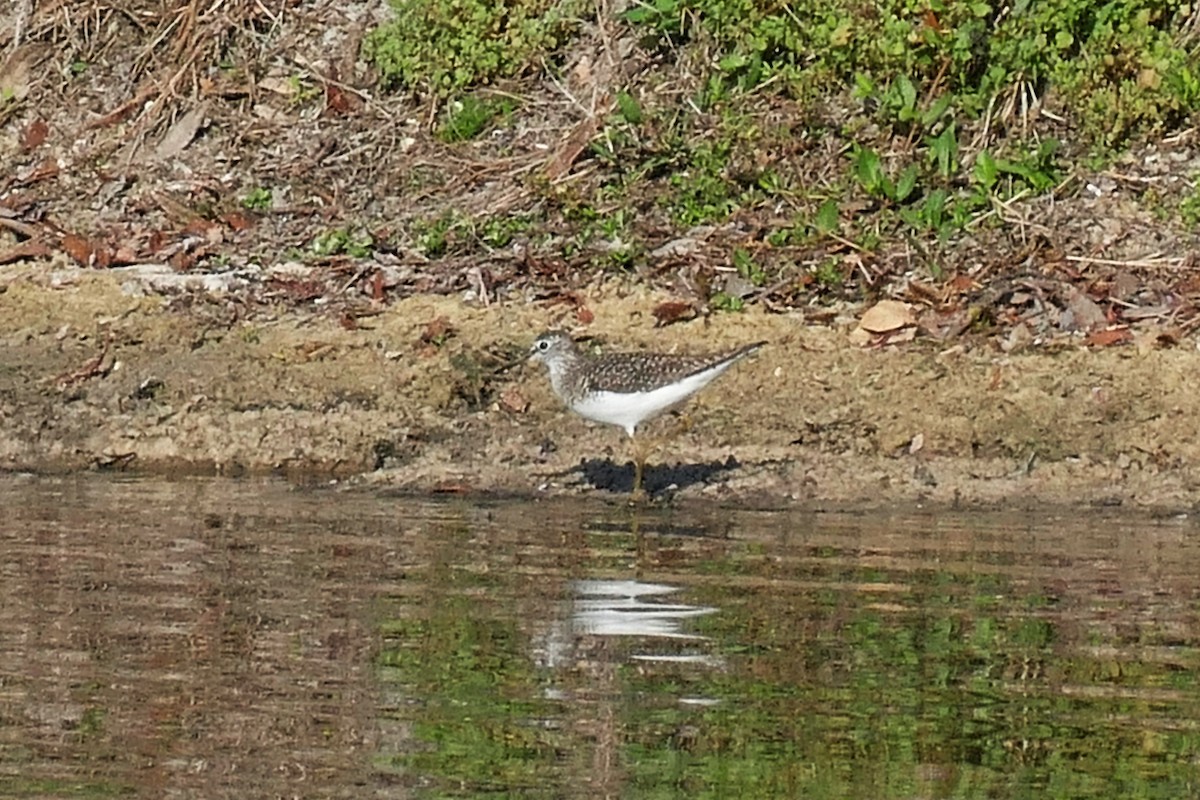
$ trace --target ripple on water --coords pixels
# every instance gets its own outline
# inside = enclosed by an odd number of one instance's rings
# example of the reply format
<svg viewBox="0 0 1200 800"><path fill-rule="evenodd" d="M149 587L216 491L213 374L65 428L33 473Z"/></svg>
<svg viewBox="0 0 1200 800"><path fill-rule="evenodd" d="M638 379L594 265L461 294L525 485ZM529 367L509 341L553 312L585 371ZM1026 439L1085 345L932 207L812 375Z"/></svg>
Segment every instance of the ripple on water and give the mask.
<svg viewBox="0 0 1200 800"><path fill-rule="evenodd" d="M0 771L0 795L20 797L126 794L151 797L364 796L892 797L1184 797L1200 795L1200 537L1194 523L1105 514L811 514L689 508L642 513L579 502L503 503L444 502L252 481L122 481L88 477L0 479Z"/></svg>

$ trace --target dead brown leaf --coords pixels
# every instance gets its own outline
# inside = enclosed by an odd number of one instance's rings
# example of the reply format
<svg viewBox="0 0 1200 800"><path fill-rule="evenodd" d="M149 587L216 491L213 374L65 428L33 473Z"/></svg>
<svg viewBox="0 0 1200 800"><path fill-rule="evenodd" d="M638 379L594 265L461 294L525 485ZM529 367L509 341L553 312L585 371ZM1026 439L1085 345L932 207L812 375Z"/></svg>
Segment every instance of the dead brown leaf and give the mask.
<svg viewBox="0 0 1200 800"><path fill-rule="evenodd" d="M961 294L969 292L978 287L978 283L969 276L961 274L957 274L948 283L949 288L956 293Z"/></svg>
<svg viewBox="0 0 1200 800"><path fill-rule="evenodd" d="M137 457L137 452L115 452L107 449L94 458L93 465L101 469L123 469L129 466Z"/></svg>
<svg viewBox="0 0 1200 800"><path fill-rule="evenodd" d="M909 342L914 340L917 332L915 326L908 326L908 327L878 335L878 346L884 346L890 344L896 344Z"/></svg>
<svg viewBox="0 0 1200 800"><path fill-rule="evenodd" d="M1088 334L1084 341L1085 345L1092 346L1105 347L1132 341L1133 337L1132 333L1126 328L1117 328L1104 330L1094 331Z"/></svg>
<svg viewBox="0 0 1200 800"><path fill-rule="evenodd" d="M224 242L224 232L220 225L205 219L198 217L193 217L187 223L184 228L184 232L203 237L209 244L218 244Z"/></svg>
<svg viewBox="0 0 1200 800"><path fill-rule="evenodd" d="M139 261L138 253L133 247L126 245L118 245L116 248L110 251L111 256L109 266L117 266L134 264Z"/></svg>
<svg viewBox="0 0 1200 800"><path fill-rule="evenodd" d="M970 315L966 309L958 308L951 311L938 311L931 308L922 313L918 321L918 325L921 331L935 340L943 341L960 335L969 328L971 320Z"/></svg>
<svg viewBox="0 0 1200 800"><path fill-rule="evenodd" d="M248 215L240 211L233 211L225 214L219 219L225 223L234 231L239 232L247 230L253 227L255 223L254 219Z"/></svg>
<svg viewBox="0 0 1200 800"><path fill-rule="evenodd" d="M309 362L322 359L327 355L333 352L335 348L333 344L318 342L307 342L297 345L295 349L302 359Z"/></svg>
<svg viewBox="0 0 1200 800"><path fill-rule="evenodd" d="M1120 270L1113 278L1108 288L1108 296L1114 299L1123 300L1132 297L1141 287L1141 281L1128 271Z"/></svg>
<svg viewBox="0 0 1200 800"><path fill-rule="evenodd" d="M21 146L24 151L31 151L41 146L45 141L48 135L49 128L45 120L39 118L29 124L22 135Z"/></svg>
<svg viewBox="0 0 1200 800"><path fill-rule="evenodd" d="M863 314L859 324L862 329L871 333L886 333L914 325L916 321L910 306L903 302L892 300L882 300Z"/></svg>
<svg viewBox="0 0 1200 800"><path fill-rule="evenodd" d="M24 99L29 95L31 87L30 75L35 74L35 69L45 56L37 46L30 44L18 48L0 64L0 97L9 97L19 101ZM5 22L11 22L13 18L9 17Z"/></svg>
<svg viewBox="0 0 1200 800"><path fill-rule="evenodd" d="M690 320L696 316L696 310L693 304L683 301L664 301L656 306L652 312L656 320L655 327L664 327L680 321Z"/></svg>
<svg viewBox="0 0 1200 800"><path fill-rule="evenodd" d="M998 391L1003 385L1003 370L998 366L993 369L988 386L988 391Z"/></svg>
<svg viewBox="0 0 1200 800"><path fill-rule="evenodd" d="M155 81L149 84L145 86L131 99L109 113L90 122L85 126L85 130L97 129L107 127L126 118L145 105L146 101L162 90Z"/></svg>
<svg viewBox="0 0 1200 800"><path fill-rule="evenodd" d="M43 180L57 176L60 173L58 161L54 156L47 156L38 167L17 182L17 185L24 186L28 186Z"/></svg>
<svg viewBox="0 0 1200 800"><path fill-rule="evenodd" d="M425 326L420 338L421 343L438 345L442 344L453 332L453 327L446 316L440 316L428 322Z"/></svg>
<svg viewBox="0 0 1200 800"><path fill-rule="evenodd" d="M499 403L502 408L513 413L523 413L529 408L529 402L516 386L508 386L499 394Z"/></svg>
<svg viewBox="0 0 1200 800"><path fill-rule="evenodd" d="M943 292L936 288L928 284L915 280L908 283L907 288L907 295L915 301L933 304L938 304L942 302L942 298Z"/></svg>
<svg viewBox="0 0 1200 800"><path fill-rule="evenodd" d="M157 254L165 248L169 242L167 234L157 229L150 232L147 242L146 248L149 253L153 254Z"/></svg>
<svg viewBox="0 0 1200 800"><path fill-rule="evenodd" d="M95 253L95 248L89 240L75 234L67 233L62 237L61 246L65 253L83 267L93 266L93 257Z"/></svg>
<svg viewBox="0 0 1200 800"><path fill-rule="evenodd" d="M326 92L327 110L339 115L346 115L352 112L356 103L357 98L351 95L336 85L332 84L326 84Z"/></svg>

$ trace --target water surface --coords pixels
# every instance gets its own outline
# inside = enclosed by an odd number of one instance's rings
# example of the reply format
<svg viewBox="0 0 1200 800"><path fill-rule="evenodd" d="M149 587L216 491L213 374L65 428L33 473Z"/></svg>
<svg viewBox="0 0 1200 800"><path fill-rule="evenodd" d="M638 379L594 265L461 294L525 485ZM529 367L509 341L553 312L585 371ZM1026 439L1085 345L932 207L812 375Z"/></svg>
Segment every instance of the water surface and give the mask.
<svg viewBox="0 0 1200 800"><path fill-rule="evenodd" d="M507 503L421 499L261 482L0 476L0 797L433 797L1180 798L1200 796L1200 531L1192 521L1090 513L875 515L756 512L713 508L639 512L590 500Z"/></svg>

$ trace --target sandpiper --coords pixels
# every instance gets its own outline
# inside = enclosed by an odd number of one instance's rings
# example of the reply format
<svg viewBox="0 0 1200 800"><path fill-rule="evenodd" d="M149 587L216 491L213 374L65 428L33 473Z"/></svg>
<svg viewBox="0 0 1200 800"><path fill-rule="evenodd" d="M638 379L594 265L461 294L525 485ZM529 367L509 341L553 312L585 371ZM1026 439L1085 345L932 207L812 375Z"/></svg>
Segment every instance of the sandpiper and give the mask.
<svg viewBox="0 0 1200 800"><path fill-rule="evenodd" d="M633 352L593 354L583 352L567 333L551 330L539 336L531 347L530 358L547 364L553 392L573 411L588 419L623 427L632 439L635 461L634 496L640 495L646 454L639 448L635 433L638 425L682 403L711 382L736 362L760 349L767 342L758 342L720 353L701 355L670 354L653 352Z"/></svg>

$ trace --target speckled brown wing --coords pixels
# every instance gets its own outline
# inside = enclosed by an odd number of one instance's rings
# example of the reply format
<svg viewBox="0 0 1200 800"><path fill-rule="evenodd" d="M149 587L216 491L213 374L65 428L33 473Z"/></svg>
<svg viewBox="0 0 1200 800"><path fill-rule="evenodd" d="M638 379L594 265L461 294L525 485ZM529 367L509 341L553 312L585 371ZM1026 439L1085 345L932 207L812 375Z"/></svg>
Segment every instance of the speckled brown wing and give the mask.
<svg viewBox="0 0 1200 800"><path fill-rule="evenodd" d="M663 385L678 381L726 362L732 362L760 348L766 342L759 342L738 348L726 353L703 355L664 354L658 353L626 353L604 354L589 358L585 391L608 391L625 393L650 391Z"/></svg>

